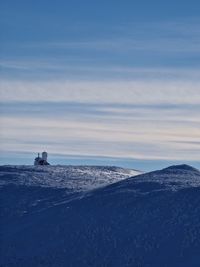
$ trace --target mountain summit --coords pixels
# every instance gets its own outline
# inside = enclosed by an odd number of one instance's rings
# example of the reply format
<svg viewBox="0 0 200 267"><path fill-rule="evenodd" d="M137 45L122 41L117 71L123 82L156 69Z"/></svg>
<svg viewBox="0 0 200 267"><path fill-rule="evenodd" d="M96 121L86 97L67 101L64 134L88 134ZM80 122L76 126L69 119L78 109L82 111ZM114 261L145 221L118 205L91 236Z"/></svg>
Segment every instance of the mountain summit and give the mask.
<svg viewBox="0 0 200 267"><path fill-rule="evenodd" d="M182 165L174 165L166 168L163 170L176 171L178 170L183 171L187 171L198 172L200 171L195 168L189 165L185 164L180 164Z"/></svg>
<svg viewBox="0 0 200 267"><path fill-rule="evenodd" d="M180 165L175 165L165 168L164 169L147 173L134 177L134 180L133 180L134 184L147 182L156 183L162 185L163 188L167 188L173 190L177 190L182 188L195 187L199 187L200 185L200 171L188 165L184 164ZM129 181L133 179L133 178L131 178L126 181Z"/></svg>

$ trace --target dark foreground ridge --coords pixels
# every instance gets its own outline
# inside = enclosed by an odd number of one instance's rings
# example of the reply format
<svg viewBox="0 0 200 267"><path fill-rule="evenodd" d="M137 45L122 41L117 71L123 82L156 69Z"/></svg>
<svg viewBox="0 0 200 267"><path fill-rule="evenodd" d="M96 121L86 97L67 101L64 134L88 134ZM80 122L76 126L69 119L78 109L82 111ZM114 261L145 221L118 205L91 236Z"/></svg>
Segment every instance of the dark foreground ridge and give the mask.
<svg viewBox="0 0 200 267"><path fill-rule="evenodd" d="M2 247L1 252L1 266L12 267L10 266L31 267L43 266L52 267L78 267L83 266L100 267L109 266L124 267L128 266L135 267L200 267L200 205L200 171L187 165L180 165L167 168L162 170L144 174L130 178L102 188L86 192L73 198L65 188L36 186L25 184L9 183L1 185L1 221L0 226ZM12 173L8 173L8 179L15 179Z"/></svg>

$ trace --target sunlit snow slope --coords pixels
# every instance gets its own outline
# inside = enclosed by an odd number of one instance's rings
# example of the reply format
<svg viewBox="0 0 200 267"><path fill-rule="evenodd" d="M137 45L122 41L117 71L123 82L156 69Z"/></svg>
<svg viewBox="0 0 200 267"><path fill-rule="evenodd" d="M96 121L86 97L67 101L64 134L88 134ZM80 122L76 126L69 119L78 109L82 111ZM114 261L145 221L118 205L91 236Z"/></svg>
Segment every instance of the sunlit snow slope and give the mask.
<svg viewBox="0 0 200 267"><path fill-rule="evenodd" d="M13 167L13 172L2 168L3 178L1 189L1 219L0 223L1 241L1 266L12 267L24 267L28 266L33 267L41 266L48 267L95 267L131 267L200 267L200 171L187 165L181 165L170 167L162 170L144 174L119 181L96 189L80 191L80 187L73 191L72 198L69 192L69 188L65 186L52 185L44 186L44 181L40 179L35 183L21 182L27 179L16 178L16 173L20 172ZM30 175L28 180L32 181L33 172L28 166L29 172L25 170L20 173L23 177ZM83 174L82 180L87 175ZM97 175L96 169L94 175Z"/></svg>
<svg viewBox="0 0 200 267"><path fill-rule="evenodd" d="M141 173L140 171L125 169L119 167L89 166L0 166L0 185L11 183L12 184L30 186L35 186L55 188L65 188L74 192L81 191L85 191L107 185L121 180Z"/></svg>

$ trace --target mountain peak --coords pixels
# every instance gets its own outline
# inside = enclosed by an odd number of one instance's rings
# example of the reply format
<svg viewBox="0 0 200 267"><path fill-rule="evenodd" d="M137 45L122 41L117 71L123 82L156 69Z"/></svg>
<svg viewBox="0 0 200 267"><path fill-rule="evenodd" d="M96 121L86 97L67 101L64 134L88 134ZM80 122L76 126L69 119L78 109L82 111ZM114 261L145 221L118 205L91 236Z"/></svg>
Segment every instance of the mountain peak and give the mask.
<svg viewBox="0 0 200 267"><path fill-rule="evenodd" d="M173 165L168 167L162 170L173 171L173 170L176 171L178 170L183 171L200 171L195 168L189 165L185 164L181 164L179 165Z"/></svg>

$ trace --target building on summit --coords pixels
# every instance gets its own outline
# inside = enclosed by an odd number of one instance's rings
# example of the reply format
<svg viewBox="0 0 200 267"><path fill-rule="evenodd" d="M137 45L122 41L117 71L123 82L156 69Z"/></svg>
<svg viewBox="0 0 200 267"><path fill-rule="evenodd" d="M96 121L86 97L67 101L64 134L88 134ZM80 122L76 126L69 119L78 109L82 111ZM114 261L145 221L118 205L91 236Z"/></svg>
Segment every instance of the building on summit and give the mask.
<svg viewBox="0 0 200 267"><path fill-rule="evenodd" d="M34 165L37 166L50 165L47 160L48 155L47 152L42 152L42 156L41 158L39 153L38 152L38 157L36 157L34 161Z"/></svg>

